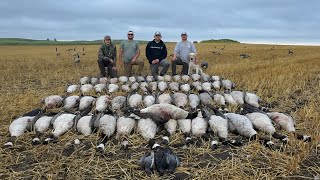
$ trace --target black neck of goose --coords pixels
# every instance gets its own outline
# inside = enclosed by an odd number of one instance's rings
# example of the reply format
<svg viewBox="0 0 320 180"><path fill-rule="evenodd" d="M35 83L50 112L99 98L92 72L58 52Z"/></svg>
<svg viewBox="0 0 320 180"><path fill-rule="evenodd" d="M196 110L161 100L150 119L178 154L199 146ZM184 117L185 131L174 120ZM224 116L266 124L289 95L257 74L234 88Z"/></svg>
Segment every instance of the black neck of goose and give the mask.
<svg viewBox="0 0 320 180"><path fill-rule="evenodd" d="M197 117L198 115L198 111L193 111L195 112L189 112L186 118L187 119L193 119Z"/></svg>

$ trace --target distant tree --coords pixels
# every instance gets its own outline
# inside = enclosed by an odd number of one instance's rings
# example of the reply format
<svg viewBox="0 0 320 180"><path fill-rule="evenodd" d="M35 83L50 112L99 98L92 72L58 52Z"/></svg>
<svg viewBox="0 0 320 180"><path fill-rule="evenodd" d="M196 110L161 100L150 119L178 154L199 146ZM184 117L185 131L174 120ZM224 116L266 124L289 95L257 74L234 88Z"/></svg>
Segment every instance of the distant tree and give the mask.
<svg viewBox="0 0 320 180"><path fill-rule="evenodd" d="M57 41L55 37L54 40L55 41Z"/></svg>
<svg viewBox="0 0 320 180"><path fill-rule="evenodd" d="M193 41L193 43L199 43L197 41Z"/></svg>
<svg viewBox="0 0 320 180"><path fill-rule="evenodd" d="M48 38L45 40L50 41L50 39Z"/></svg>

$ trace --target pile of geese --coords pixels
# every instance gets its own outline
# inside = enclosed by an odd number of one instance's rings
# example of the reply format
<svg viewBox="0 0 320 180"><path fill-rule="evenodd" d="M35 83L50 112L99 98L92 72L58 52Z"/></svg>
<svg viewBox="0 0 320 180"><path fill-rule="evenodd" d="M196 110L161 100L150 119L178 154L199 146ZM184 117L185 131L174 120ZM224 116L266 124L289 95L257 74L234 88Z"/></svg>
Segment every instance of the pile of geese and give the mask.
<svg viewBox="0 0 320 180"><path fill-rule="evenodd" d="M289 134L293 134L297 138L304 141L311 141L311 136L302 135L295 132L295 122L290 115L279 112L271 112L260 105L261 100L255 93L235 90L235 83L230 80L221 78L220 76L204 74L191 74L193 75L159 76L156 82L152 76L137 76L113 78L98 78L82 77L78 84L68 84L64 95L51 95L41 100L43 107L30 111L15 119L9 126L10 137L4 146L10 147L14 146L16 138L27 131L35 132L31 142L35 145L56 142L60 136L71 130L88 137L93 132L99 132L99 137L96 149L103 152L108 141L113 137L120 140L122 148L126 149L131 146L126 139L133 131L139 134L149 143L150 151L141 158L138 163L148 174L155 168L161 175L166 171L172 172L179 164L179 159L170 148L170 137L177 132L181 133L184 137L183 147L187 148L198 138L209 141L212 149L219 148L220 144L234 146L243 145L239 140L229 138L229 133L236 133L246 138L250 141L257 139L267 147L274 147L272 138L286 144L289 140ZM258 139L257 130L268 135L268 139ZM276 125L287 131L286 135L279 133L276 129ZM162 135L159 144L154 141L157 133ZM236 112L228 112L231 106L236 107ZM77 138L73 143L81 143Z"/></svg>

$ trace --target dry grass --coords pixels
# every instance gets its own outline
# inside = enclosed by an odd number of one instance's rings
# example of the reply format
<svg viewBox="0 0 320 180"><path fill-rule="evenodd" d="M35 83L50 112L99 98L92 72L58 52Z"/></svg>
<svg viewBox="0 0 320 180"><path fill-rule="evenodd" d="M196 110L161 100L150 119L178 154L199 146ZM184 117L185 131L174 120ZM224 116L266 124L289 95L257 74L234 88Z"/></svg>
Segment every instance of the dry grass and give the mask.
<svg viewBox="0 0 320 180"><path fill-rule="evenodd" d="M283 152L266 149L257 142L251 142L241 148L233 149L224 146L216 151L211 151L208 142L204 142L201 146L193 146L189 149L175 149L182 160L182 166L178 168L175 174L167 175L162 178L177 179L203 179L207 178L228 179L265 179L284 178L311 179L320 174L319 151L316 147L319 143L320 133L320 105L320 47L290 46L294 53L291 57L288 53L289 46L275 46L275 50L269 50L273 46L260 45L228 44L222 52L223 44L200 44L196 46L201 58L209 61L209 67L206 72L212 75L221 75L237 83L237 89L245 90L257 93L262 99L264 104L268 105L275 111L282 111L290 114L296 119L298 132L311 135L313 139L312 143L305 143L292 139ZM62 179L149 179L144 172L138 169L136 162L146 149L142 146L146 143L138 134L131 135L128 139L133 145L129 151L121 151L118 142L114 141L109 143L104 154L97 154L94 149L98 136L94 134L85 138L69 132L63 136L57 144L31 146L31 137L33 133L29 132L18 138L16 147L12 149L0 148L0 179L7 179L25 178ZM0 100L0 115L2 123L0 144L5 144L8 134L8 127L13 117L40 106L40 99L49 95L63 94L66 83L77 83L82 76L98 76L98 67L96 62L98 46L86 46L86 55L81 57L81 63L77 65L73 64L72 57L69 52L63 50L74 47L58 47L61 53L60 57L56 57L54 46L37 46L11 47L1 46L0 51ZM83 144L78 146L67 145L77 137L83 139ZM172 144L183 141L181 135L177 134L173 137ZM242 53L250 54L252 59L240 59L238 55ZM140 57L146 59L144 55L144 44L141 48L142 52ZM212 51L219 51L221 56L213 55ZM146 63L145 73L149 73L149 67ZM160 179L157 174L153 174L151 178ZM169 44L171 52L175 44Z"/></svg>

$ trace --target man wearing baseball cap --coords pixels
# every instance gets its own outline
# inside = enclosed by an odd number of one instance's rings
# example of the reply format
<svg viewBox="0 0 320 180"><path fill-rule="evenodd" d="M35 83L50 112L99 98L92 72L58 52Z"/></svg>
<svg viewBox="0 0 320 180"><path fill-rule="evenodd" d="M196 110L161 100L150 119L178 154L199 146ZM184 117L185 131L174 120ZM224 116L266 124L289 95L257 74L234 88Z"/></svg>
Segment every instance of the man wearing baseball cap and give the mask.
<svg viewBox="0 0 320 180"><path fill-rule="evenodd" d="M104 42L99 49L98 56L98 63L100 71L100 76L103 77L109 76L112 78L117 76L116 62L117 58L116 46L112 43L111 38L108 34L104 38ZM106 72L106 66L107 68L108 75Z"/></svg>
<svg viewBox="0 0 320 180"><path fill-rule="evenodd" d="M182 40L176 44L174 51L174 54L172 60L172 75L176 75L176 65L182 65L182 73L183 75L187 75L188 73L189 64L190 60L189 54L192 53L197 53L196 49L193 43L187 40L187 36L188 36L186 32L182 32L181 34L181 38ZM197 62L197 57L195 58L196 62Z"/></svg>
<svg viewBox="0 0 320 180"><path fill-rule="evenodd" d="M154 35L154 39L147 44L146 49L146 56L150 64L151 73L155 80L158 80L158 76L159 66L163 67L160 73L160 76L163 76L167 71L170 65L170 63L165 59L167 56L167 50L166 46L162 40L161 39L161 34L158 30Z"/></svg>

